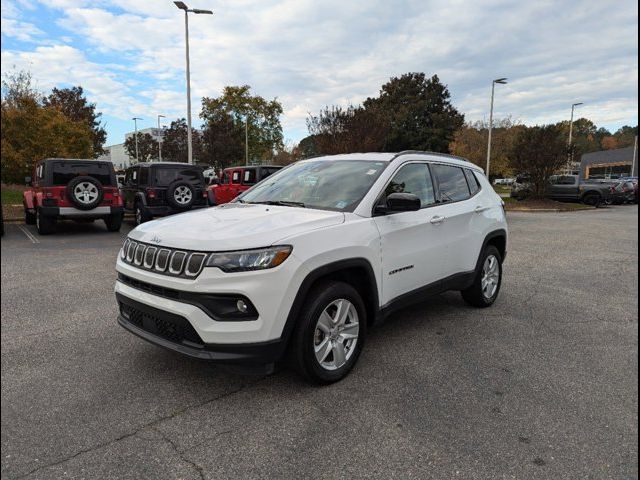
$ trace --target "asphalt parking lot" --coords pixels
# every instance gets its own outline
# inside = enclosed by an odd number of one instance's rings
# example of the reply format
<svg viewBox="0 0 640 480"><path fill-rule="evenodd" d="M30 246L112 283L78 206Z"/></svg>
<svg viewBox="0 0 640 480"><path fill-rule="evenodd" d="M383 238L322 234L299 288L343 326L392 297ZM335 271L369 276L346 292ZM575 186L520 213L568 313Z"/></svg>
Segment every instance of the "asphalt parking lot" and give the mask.
<svg viewBox="0 0 640 480"><path fill-rule="evenodd" d="M117 325L113 292L115 256L130 225L119 234L107 233L103 225L68 225L56 236L38 237L33 227L9 225L2 241L2 351L2 478L374 478L560 478L629 479L638 477L638 206L626 206L572 213L509 214L511 237L501 296L492 309L480 311L466 306L455 292L436 297L428 303L398 312L386 323L370 333L367 346L352 374L340 383L325 388L311 387L286 370L267 377L241 376L161 349L132 336Z"/></svg>

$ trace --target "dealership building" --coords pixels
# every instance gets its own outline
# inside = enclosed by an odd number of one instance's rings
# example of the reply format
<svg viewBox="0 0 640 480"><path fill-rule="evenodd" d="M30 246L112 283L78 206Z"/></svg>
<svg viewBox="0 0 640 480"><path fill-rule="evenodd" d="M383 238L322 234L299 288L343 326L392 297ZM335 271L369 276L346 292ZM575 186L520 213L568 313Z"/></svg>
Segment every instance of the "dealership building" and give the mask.
<svg viewBox="0 0 640 480"><path fill-rule="evenodd" d="M112 162L115 170L123 170L136 163L135 161L135 157L131 157L127 154L124 143L120 143L104 147L106 153L97 158L100 160L104 160ZM149 134L157 141L161 140L163 131L161 129L153 128L146 128L146 129L137 130L139 134L143 135L147 133ZM130 132L125 135L125 140L134 136L134 132Z"/></svg>
<svg viewBox="0 0 640 480"><path fill-rule="evenodd" d="M638 172L637 148L633 147L618 149L606 150L589 153L582 155L580 166L580 177L583 179L607 179L631 176L637 176Z"/></svg>

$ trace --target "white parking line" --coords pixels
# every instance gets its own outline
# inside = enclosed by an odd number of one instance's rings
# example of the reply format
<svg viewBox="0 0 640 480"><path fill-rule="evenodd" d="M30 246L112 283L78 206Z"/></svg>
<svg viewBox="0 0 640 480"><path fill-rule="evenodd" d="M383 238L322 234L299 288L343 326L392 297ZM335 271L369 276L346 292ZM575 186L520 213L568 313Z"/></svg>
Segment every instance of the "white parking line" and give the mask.
<svg viewBox="0 0 640 480"><path fill-rule="evenodd" d="M35 244L40 243L38 239L25 227L21 226L23 225L18 225L18 227L25 235L31 242Z"/></svg>

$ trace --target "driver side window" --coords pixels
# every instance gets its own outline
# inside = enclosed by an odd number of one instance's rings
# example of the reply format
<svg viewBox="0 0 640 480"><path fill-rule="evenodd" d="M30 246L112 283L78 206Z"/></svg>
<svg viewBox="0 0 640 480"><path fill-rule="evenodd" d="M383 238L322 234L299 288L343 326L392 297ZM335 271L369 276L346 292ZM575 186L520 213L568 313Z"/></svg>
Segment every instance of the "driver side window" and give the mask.
<svg viewBox="0 0 640 480"><path fill-rule="evenodd" d="M431 177L428 165L423 163L413 163L404 166L396 173L391 181L385 189L385 197L393 193L408 193L416 195L421 201L421 207L423 207L435 204L435 194Z"/></svg>

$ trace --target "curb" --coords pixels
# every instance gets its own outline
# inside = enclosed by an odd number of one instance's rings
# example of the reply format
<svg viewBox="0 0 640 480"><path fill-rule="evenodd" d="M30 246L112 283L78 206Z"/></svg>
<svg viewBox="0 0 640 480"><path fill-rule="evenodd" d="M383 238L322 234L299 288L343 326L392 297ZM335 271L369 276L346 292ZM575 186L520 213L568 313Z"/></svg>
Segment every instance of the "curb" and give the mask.
<svg viewBox="0 0 640 480"><path fill-rule="evenodd" d="M563 209L528 209L524 208L514 209L506 209L507 213L512 212L521 212L534 213L538 212L543 213L558 213L575 212L588 211L597 210L593 206L592 208L570 209L565 210Z"/></svg>

